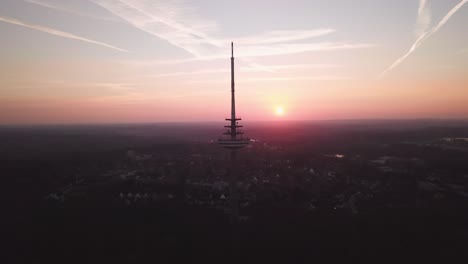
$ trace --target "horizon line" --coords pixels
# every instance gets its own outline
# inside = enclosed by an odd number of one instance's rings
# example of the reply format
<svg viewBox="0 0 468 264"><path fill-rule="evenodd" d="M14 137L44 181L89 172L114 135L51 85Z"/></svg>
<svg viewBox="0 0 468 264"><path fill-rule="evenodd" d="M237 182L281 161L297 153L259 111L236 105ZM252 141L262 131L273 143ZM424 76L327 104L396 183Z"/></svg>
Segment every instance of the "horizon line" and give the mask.
<svg viewBox="0 0 468 264"><path fill-rule="evenodd" d="M0 128L11 127L36 127L59 126L114 126L137 125L145 125L168 124L204 124L208 123L219 124L225 122L215 120L217 121L153 121L131 122L87 122L65 123L29 123L7 124L0 124ZM321 119L304 119L272 120L274 119L266 120L257 120L243 121L247 124L258 123L283 123L306 122L340 122L359 121L363 122L390 121L437 121L468 122L468 117L462 118L444 118L422 117L416 118L357 118Z"/></svg>

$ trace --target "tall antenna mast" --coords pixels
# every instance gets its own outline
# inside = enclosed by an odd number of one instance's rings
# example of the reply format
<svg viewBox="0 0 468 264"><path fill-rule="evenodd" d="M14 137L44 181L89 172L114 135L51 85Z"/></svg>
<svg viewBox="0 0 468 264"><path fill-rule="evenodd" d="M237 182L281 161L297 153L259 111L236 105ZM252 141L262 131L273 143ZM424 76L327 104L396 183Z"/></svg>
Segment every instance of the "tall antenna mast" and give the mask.
<svg viewBox="0 0 468 264"><path fill-rule="evenodd" d="M243 127L237 123L242 119L237 117L236 118L235 99L234 60L234 53L233 42L231 42L231 114L230 118L226 118L225 121L230 121L230 125L224 127L228 130L224 134L226 136L219 139L218 142L221 146L230 150L230 155L231 165L229 179L230 192L229 196L230 204L230 211L231 221L234 223L238 221L238 208L239 196L237 188L238 180L237 170L238 166L236 160L237 149L242 148L246 146L250 143L250 139L243 136L243 132L237 129Z"/></svg>
<svg viewBox="0 0 468 264"><path fill-rule="evenodd" d="M233 42L231 42L231 138L235 140L236 134L236 121L235 96L235 84L234 65L234 55Z"/></svg>

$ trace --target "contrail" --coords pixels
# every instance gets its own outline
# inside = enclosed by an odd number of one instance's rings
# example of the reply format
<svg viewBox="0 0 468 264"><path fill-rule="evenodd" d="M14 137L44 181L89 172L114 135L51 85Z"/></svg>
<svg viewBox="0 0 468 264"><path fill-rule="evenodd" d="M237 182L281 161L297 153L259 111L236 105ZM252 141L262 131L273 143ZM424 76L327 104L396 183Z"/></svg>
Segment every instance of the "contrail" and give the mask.
<svg viewBox="0 0 468 264"><path fill-rule="evenodd" d="M202 57L200 51L208 48L206 47L220 47L219 41L208 36L207 31L216 28L217 24L213 22L204 20L188 11L191 7L183 2L185 1L174 0L158 1L136 0L89 0L92 2L124 20L135 27L147 33L168 41L170 43L188 52L196 57Z"/></svg>
<svg viewBox="0 0 468 264"><path fill-rule="evenodd" d="M314 51L346 50L372 47L372 44L364 43L351 44L334 42L316 43L310 41L311 38L323 36L336 32L330 28L321 28L314 30L276 30L245 37L225 39L214 36L219 26L216 21L206 20L199 16L197 10L183 0L152 1L148 0L89 0L126 21L134 27L159 38L167 41L173 45L186 51L195 57L185 61L217 59L224 59L225 55L223 51L227 44L233 41L238 44L243 57L252 57L271 56Z"/></svg>
<svg viewBox="0 0 468 264"><path fill-rule="evenodd" d="M400 64L410 55L428 38L439 30L451 17L453 15L465 4L468 2L468 0L462 0L461 2L451 9L443 19L434 27L429 31L424 32L415 42L411 47L409 51L400 58L397 60L389 67L379 75L379 78L381 78L388 72L396 67Z"/></svg>
<svg viewBox="0 0 468 264"><path fill-rule="evenodd" d="M97 16L90 14L79 12L71 9L65 8L58 6L45 2L34 0L25 0L26 2L46 8L61 12L67 13L79 16L84 17L90 18L98 20L114 22L119 22L119 20L115 18L111 17L105 17Z"/></svg>
<svg viewBox="0 0 468 264"><path fill-rule="evenodd" d="M427 4L428 0L419 0L418 14L415 32L416 36L417 37L418 37L424 32L427 30L430 24L431 20L431 12Z"/></svg>
<svg viewBox="0 0 468 264"><path fill-rule="evenodd" d="M423 14L425 7L426 9L427 0L419 0L418 16L420 16ZM32 0L26 0L29 1L34 1Z"/></svg>
<svg viewBox="0 0 468 264"><path fill-rule="evenodd" d="M468 2L468 0L463 0L458 4L453 8L453 9L449 11L445 17L437 24L437 26L432 29L431 34L432 34L438 31L450 18L453 15L465 4Z"/></svg>
<svg viewBox="0 0 468 264"><path fill-rule="evenodd" d="M48 33L54 35L66 38L78 40L98 45L102 46L123 52L128 52L127 50L110 45L102 42L96 41L82 37L69 33L50 28L42 26L31 24L25 23L19 20L14 19L0 16L0 21L29 28Z"/></svg>

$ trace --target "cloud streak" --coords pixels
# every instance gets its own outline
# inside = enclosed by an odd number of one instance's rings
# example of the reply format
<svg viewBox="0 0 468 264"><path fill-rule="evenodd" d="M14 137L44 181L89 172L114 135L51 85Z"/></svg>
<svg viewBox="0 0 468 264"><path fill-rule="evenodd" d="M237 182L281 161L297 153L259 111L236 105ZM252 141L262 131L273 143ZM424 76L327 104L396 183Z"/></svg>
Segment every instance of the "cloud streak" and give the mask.
<svg viewBox="0 0 468 264"><path fill-rule="evenodd" d="M94 3L102 7L137 28L147 33L165 40L197 57L202 56L202 52L212 47L220 46L216 40L209 37L206 32L214 30L218 25L214 22L202 19L196 16L190 7L180 2L172 1L123 0L90 0Z"/></svg>
<svg viewBox="0 0 468 264"><path fill-rule="evenodd" d="M309 39L334 33L335 29L325 28L310 30L278 30L261 33L254 36L226 39L212 36L218 27L216 22L203 19L197 16L195 10L189 5L181 1L168 0L163 2L143 0L90 0L93 2L126 21L135 27L152 35L167 41L194 56L188 60L210 60L226 57L226 51L231 40L236 43L236 50L240 50L243 57L270 56L313 51L341 50L373 47L373 44L361 43L348 43L330 42L312 43ZM295 41L303 41L300 43L291 43Z"/></svg>
<svg viewBox="0 0 468 264"><path fill-rule="evenodd" d="M243 57L251 57L270 56L291 54L312 51L330 51L345 50L360 49L373 47L376 45L369 43L347 43L325 42L321 42L317 43L288 43L272 45L261 45L241 46L235 49L239 50ZM220 55L225 57L225 53Z"/></svg>
<svg viewBox="0 0 468 264"><path fill-rule="evenodd" d="M290 81L334 81L353 80L353 78L348 76L332 75L317 75L313 76L309 76L287 77L259 77L245 78L236 82L239 84L250 83L267 82ZM201 80L190 80L185 83L192 84L200 84L215 83L226 84L226 79L205 79Z"/></svg>
<svg viewBox="0 0 468 264"><path fill-rule="evenodd" d="M226 73L230 72L230 69L226 68L227 69L210 69L194 71L180 72L175 72L160 74L154 75L149 76L153 78L173 77L185 76L192 75L210 74L217 73Z"/></svg>
<svg viewBox="0 0 468 264"><path fill-rule="evenodd" d="M123 52L128 52L127 50L105 43L86 38L79 36L66 32L50 28L42 26L26 23L19 20L0 16L0 21L7 23L16 25L36 30L44 32L53 35L62 37L81 41L101 46L109 48L115 50Z"/></svg>
<svg viewBox="0 0 468 264"><path fill-rule="evenodd" d="M337 30L326 28L322 29L310 30L300 30L278 31L272 31L259 34L254 37L236 38L232 40L237 44L242 45L251 45L268 44L281 43L295 41L304 40L312 38L317 37L328 35L335 32ZM225 40L225 42L229 42L231 40Z"/></svg>
<svg viewBox="0 0 468 264"><path fill-rule="evenodd" d="M428 1L426 0L419 0L418 16L417 19L416 28L415 33L417 38L421 36L428 28L431 22L431 11L428 5Z"/></svg>
<svg viewBox="0 0 468 264"><path fill-rule="evenodd" d="M251 63L247 66L242 66L239 68L240 72L246 72L250 73L257 72L262 72L275 73L279 71L291 69L325 69L336 68L341 67L341 65L323 64L300 64L278 65L266 65L254 63ZM151 75L148 77L154 78L177 77L182 76L201 75L205 74L224 73L229 73L231 68L213 68L211 69L200 70L192 71L183 71Z"/></svg>
<svg viewBox="0 0 468 264"><path fill-rule="evenodd" d="M119 20L115 18L109 17L105 17L97 16L90 14L79 12L75 10L70 9L58 6L45 2L34 0L25 0L26 2L46 8L57 11L71 14L83 17L90 18L98 20L114 22L119 22Z"/></svg>
<svg viewBox="0 0 468 264"><path fill-rule="evenodd" d="M371 43L345 43L323 42L319 43L288 43L273 45L254 45L248 46L246 45L238 46L236 42L235 52L241 54L243 60L248 60L248 58L257 57L284 55L305 52L334 51L370 48L377 46ZM120 63L126 64L137 67L145 67L159 65L173 65L205 61L211 61L225 58L231 54L226 52L226 50L230 50L230 43L226 43L224 49L219 49L219 52L213 52L204 56L180 59L166 60L146 60L120 61Z"/></svg>
<svg viewBox="0 0 468 264"><path fill-rule="evenodd" d="M322 81L343 80L352 80L352 78L346 76L328 75L317 75L319 76L298 77L275 77L255 78L247 78L246 81L249 82L256 82L267 81L265 82L272 81Z"/></svg>
<svg viewBox="0 0 468 264"><path fill-rule="evenodd" d="M300 64L278 65L266 65L254 63L251 63L247 66L243 66L239 68L243 72L267 72L274 73L278 71L284 70L297 69L327 69L343 67L341 65L329 64Z"/></svg>
<svg viewBox="0 0 468 264"><path fill-rule="evenodd" d="M431 36L437 32L460 8L468 2L468 0L463 0L460 2L447 13L438 24L431 29L431 30L423 32L420 37L416 40L410 48L408 52L398 59L378 76L381 78L390 71L401 64L405 59L409 56L426 40Z"/></svg>

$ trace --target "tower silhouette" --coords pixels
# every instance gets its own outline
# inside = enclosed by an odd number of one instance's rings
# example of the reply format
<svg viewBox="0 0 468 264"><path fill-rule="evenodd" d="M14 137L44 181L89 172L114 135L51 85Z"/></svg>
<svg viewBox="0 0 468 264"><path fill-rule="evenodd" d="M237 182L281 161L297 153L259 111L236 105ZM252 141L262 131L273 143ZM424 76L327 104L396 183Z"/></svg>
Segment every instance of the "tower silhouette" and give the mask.
<svg viewBox="0 0 468 264"><path fill-rule="evenodd" d="M226 118L225 121L229 121L231 125L223 126L227 129L223 136L217 142L223 147L230 150L230 157L231 165L229 175L229 193L230 191L229 200L231 221L238 221L238 205L239 201L238 184L238 173L237 154L237 150L246 146L250 143L250 138L244 137L244 133L239 128L244 127L238 124L241 119L236 116L235 98L235 88L233 44L231 41L231 114L230 118Z"/></svg>

